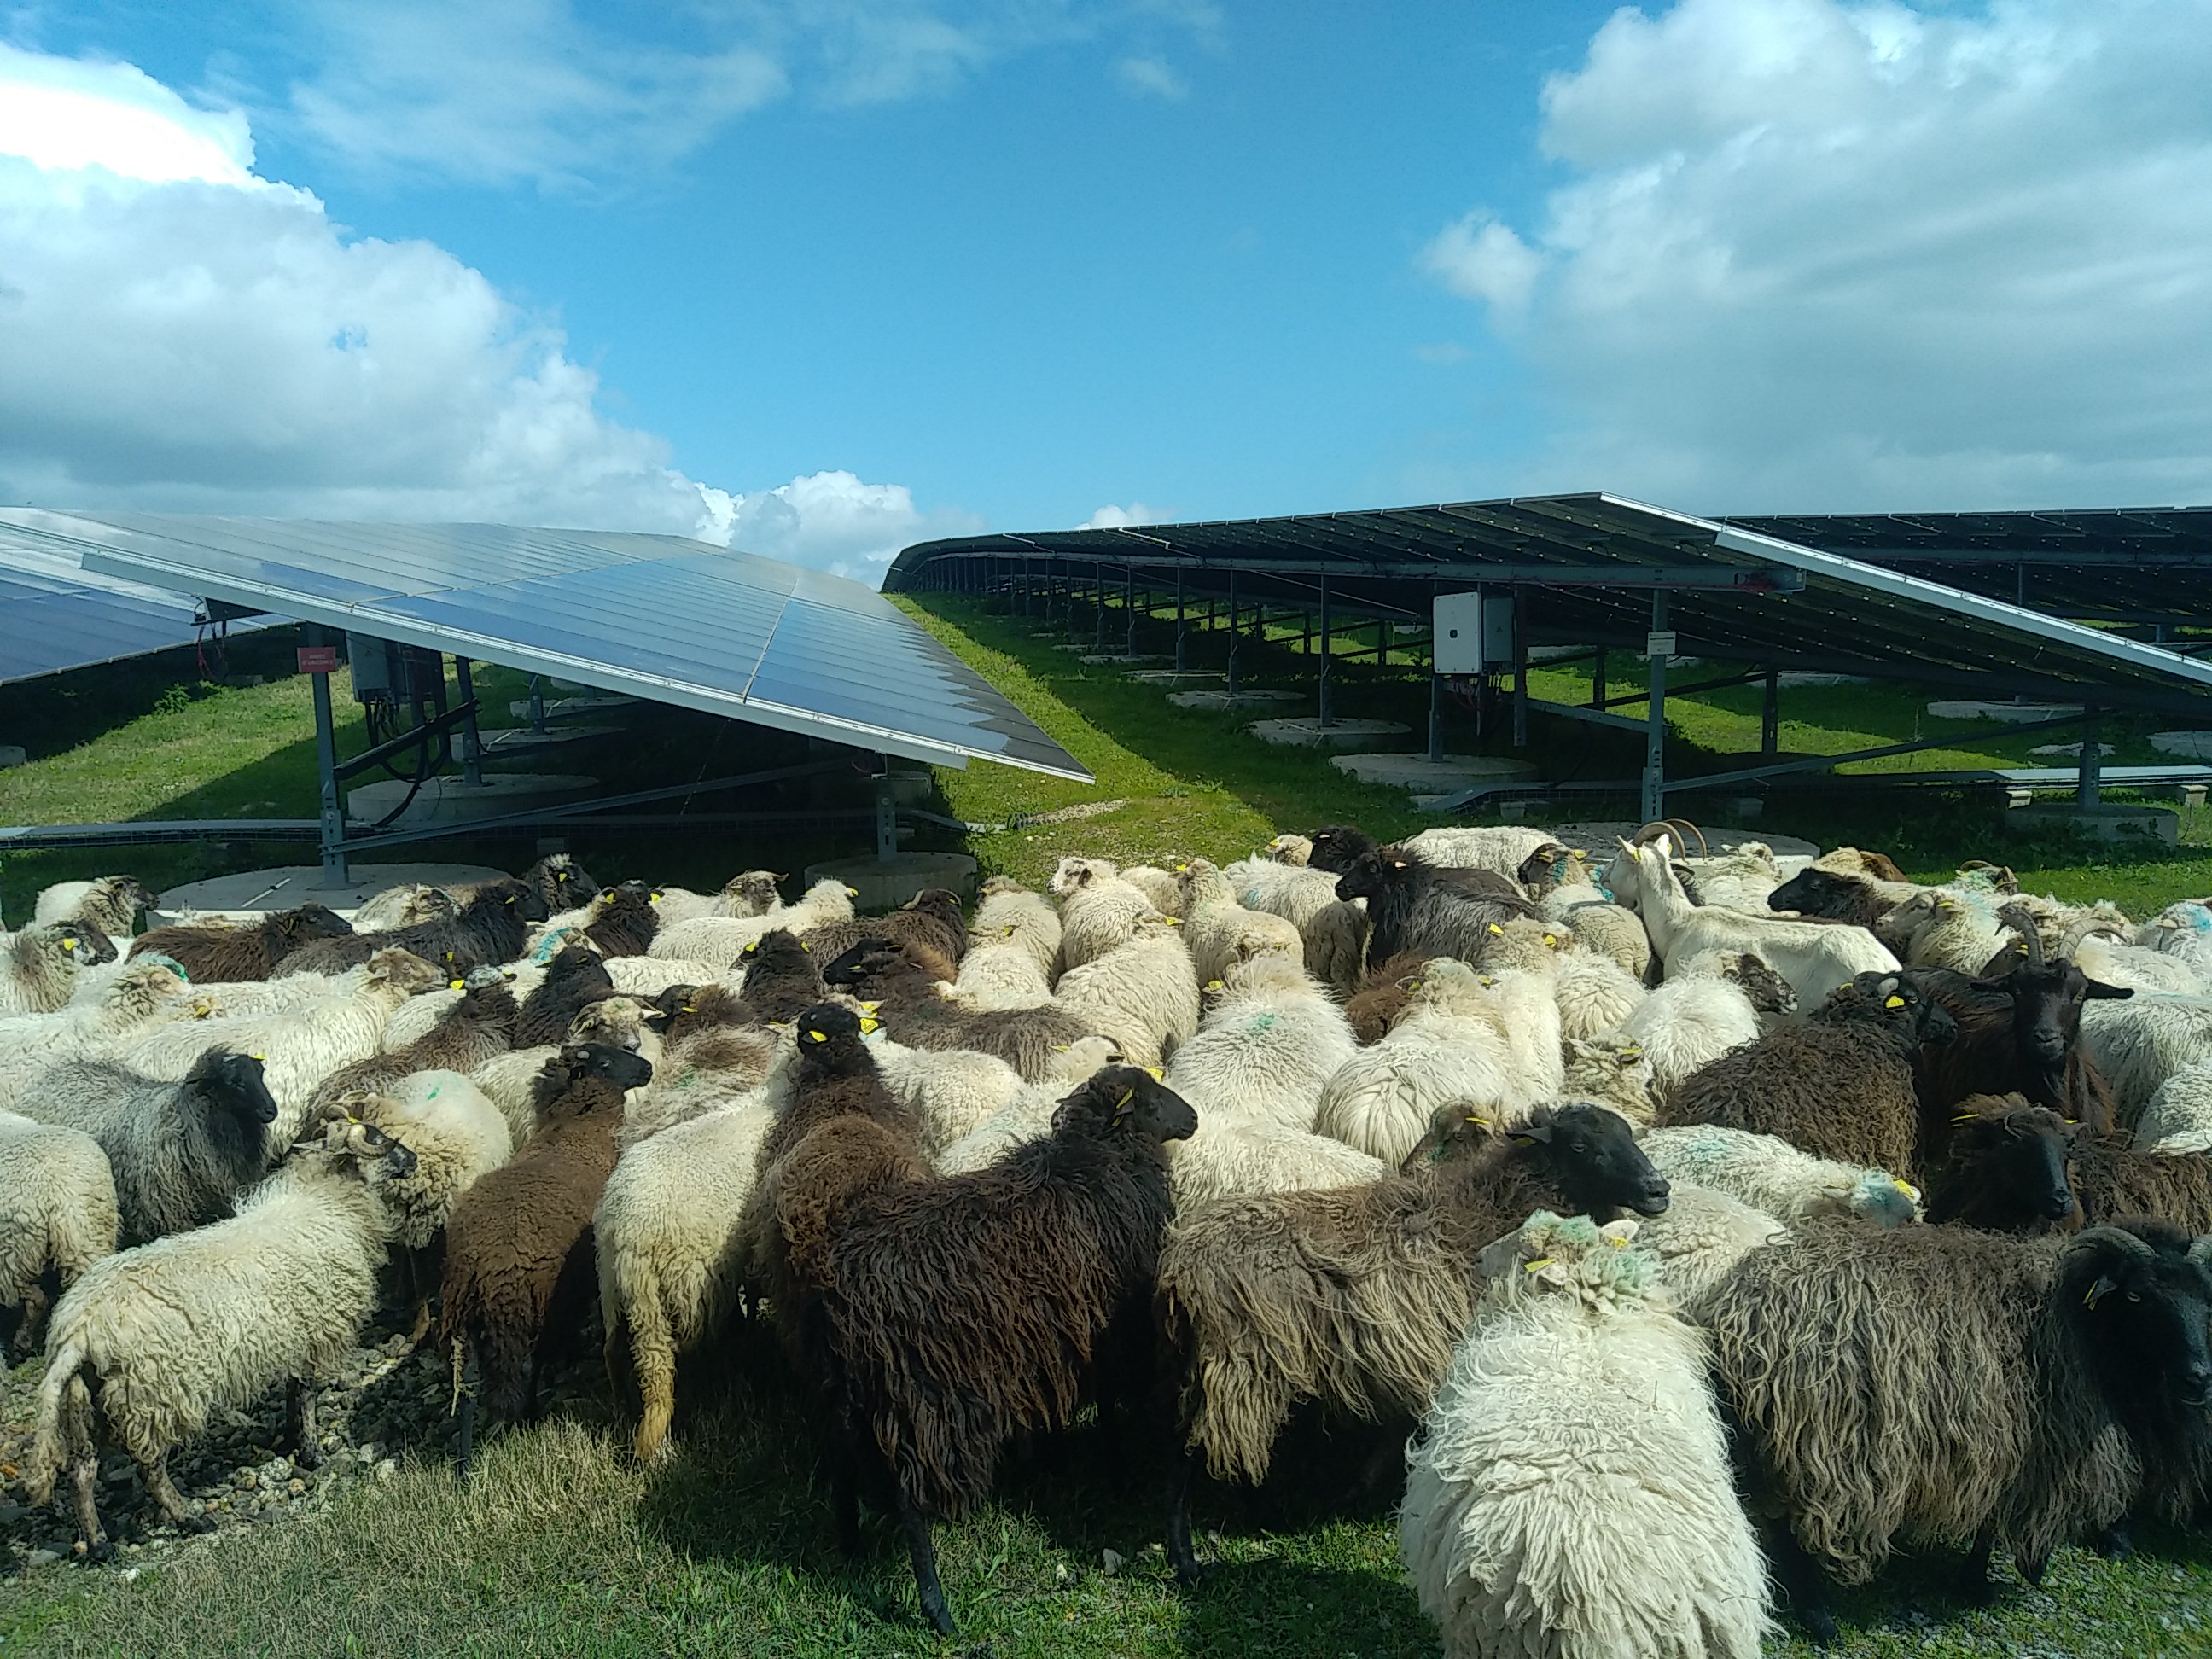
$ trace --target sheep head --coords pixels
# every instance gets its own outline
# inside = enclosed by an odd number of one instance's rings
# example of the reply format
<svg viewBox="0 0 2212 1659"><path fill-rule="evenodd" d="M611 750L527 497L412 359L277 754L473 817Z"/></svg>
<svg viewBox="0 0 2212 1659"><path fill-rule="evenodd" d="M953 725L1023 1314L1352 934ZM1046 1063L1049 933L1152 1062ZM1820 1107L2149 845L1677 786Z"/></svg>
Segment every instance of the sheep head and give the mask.
<svg viewBox="0 0 2212 1659"><path fill-rule="evenodd" d="M1308 866L1338 874L1346 871L1364 854L1376 849L1376 844L1372 838L1353 824L1332 824L1317 829L1308 838Z"/></svg>
<svg viewBox="0 0 2212 1659"><path fill-rule="evenodd" d="M413 1174L417 1164L416 1154L398 1139L404 1116L402 1108L387 1097L365 1091L348 1091L322 1109L320 1149L332 1158L348 1159L367 1183L374 1185L382 1181L403 1179ZM311 1138L299 1144L312 1146L318 1143Z"/></svg>
<svg viewBox="0 0 2212 1659"><path fill-rule="evenodd" d="M1508 1141L1524 1155L1547 1164L1561 1188L1582 1212L1611 1219L1623 1208L1647 1216L1663 1214L1668 1205L1669 1182L1653 1167L1636 1141L1632 1126L1618 1114L1590 1102L1538 1108L1525 1121L1507 1125L1503 1132Z"/></svg>
<svg viewBox="0 0 2212 1659"><path fill-rule="evenodd" d="M1476 1270L1485 1282L1485 1300L1493 1306L1510 1306L1530 1294L1571 1294L1597 1309L1620 1302L1640 1302L1660 1286L1650 1253L1632 1248L1638 1223L1625 1218L1600 1225L1586 1216L1562 1217L1547 1210L1537 1210L1519 1229L1491 1244L1477 1257Z"/></svg>
<svg viewBox="0 0 2212 1659"><path fill-rule="evenodd" d="M208 1105L242 1122L265 1125L274 1121L278 1115L278 1104L267 1085L263 1055L237 1053L219 1048L208 1050L194 1066L185 1080Z"/></svg>
<svg viewBox="0 0 2212 1659"><path fill-rule="evenodd" d="M394 946L377 950L368 960L365 979L368 984L387 986L407 997L447 988L451 981L447 972L410 951Z"/></svg>
<svg viewBox="0 0 2212 1659"><path fill-rule="evenodd" d="M2107 1395L2132 1428L2170 1424L2177 1408L2194 1421L2212 1401L2212 1244L2162 1220L2138 1218L2082 1231L2062 1253L2051 1293L2051 1308L2075 1326L2084 1353Z"/></svg>
<svg viewBox="0 0 2212 1659"><path fill-rule="evenodd" d="M2059 1114L2014 1095L1972 1097L1962 1103L1949 1122L1948 1155L1930 1182L1928 1219L1932 1223L1956 1223L1995 1231L2033 1233L2075 1231L2083 1218L2071 1184L2069 1164L2074 1128Z"/></svg>
<svg viewBox="0 0 2212 1659"><path fill-rule="evenodd" d="M780 902L779 876L764 869L742 872L726 883L721 890L723 898L732 905L736 914L749 915L768 915Z"/></svg>
<svg viewBox="0 0 2212 1659"><path fill-rule="evenodd" d="M1198 1127L1197 1113L1189 1104L1150 1070L1123 1065L1103 1068L1060 1102L1053 1116L1053 1129L1057 1134L1078 1125L1099 1139L1127 1139L1156 1146L1162 1143L1188 1139Z"/></svg>

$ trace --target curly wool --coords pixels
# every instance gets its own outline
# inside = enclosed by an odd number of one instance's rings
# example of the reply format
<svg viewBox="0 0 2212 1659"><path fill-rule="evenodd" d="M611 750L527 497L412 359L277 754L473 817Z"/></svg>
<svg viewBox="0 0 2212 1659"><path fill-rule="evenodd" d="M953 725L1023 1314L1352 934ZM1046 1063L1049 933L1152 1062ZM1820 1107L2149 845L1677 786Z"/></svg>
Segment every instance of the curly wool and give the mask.
<svg viewBox="0 0 2212 1659"><path fill-rule="evenodd" d="M1062 929L1060 915L1048 897L1028 890L1006 878L994 878L985 888L970 924L970 949L1002 945L1020 951L1048 983L1059 956Z"/></svg>
<svg viewBox="0 0 2212 1659"><path fill-rule="evenodd" d="M1328 1080L1359 1051L1346 1015L1300 968L1279 957L1262 957L1231 969L1221 997L1189 1039L1176 1048L1165 1081L1206 1119L1221 1114L1243 1123L1262 1122L1302 1133L1312 1131Z"/></svg>
<svg viewBox="0 0 2212 1659"><path fill-rule="evenodd" d="M1535 1103L1516 1079L1512 1055L1495 1022L1484 1016L1481 984L1473 970L1456 960L1442 957L1425 963L1406 1013L1380 1042L1355 1052L1329 1077L1322 1091L1313 1128L1396 1168L1426 1133L1439 1109L1453 1105L1493 1118Z"/></svg>
<svg viewBox="0 0 2212 1659"><path fill-rule="evenodd" d="M52 1271L64 1287L75 1282L94 1262L115 1252L118 1232L118 1207L108 1160L97 1142L78 1129L40 1123L12 1113L0 1113L0 1308L21 1304L44 1273Z"/></svg>
<svg viewBox="0 0 2212 1659"><path fill-rule="evenodd" d="M1640 1143L1652 1164L1668 1177L1728 1194L1791 1226L1819 1217L1856 1217L1883 1228L1904 1224L1918 1218L1920 1194L1909 1184L1881 1170L1813 1157L1778 1137L1712 1125L1657 1128L1641 1136Z"/></svg>
<svg viewBox="0 0 2212 1659"><path fill-rule="evenodd" d="M1119 877L1116 866L1106 860L1063 858L1048 887L1060 901L1059 917L1062 932L1056 973L1085 965L1133 936L1139 921L1164 914L1142 891Z"/></svg>
<svg viewBox="0 0 2212 1659"><path fill-rule="evenodd" d="M33 926L13 935L0 935L0 1017L52 1013L68 1005L82 968L97 954L93 949L94 932L72 922L52 926Z"/></svg>
<svg viewBox="0 0 2212 1659"><path fill-rule="evenodd" d="M1714 1060L1757 1040L1763 1034L1759 1015L1742 988L1720 978L1698 976L1673 979L1654 989L1620 1026L1619 1034L1640 1047L1651 1065L1653 1098L1665 1103L1686 1079Z"/></svg>
<svg viewBox="0 0 2212 1659"><path fill-rule="evenodd" d="M1726 1193L1671 1179L1668 1206L1663 1214L1639 1221L1638 1244L1654 1259L1660 1279L1672 1290L1677 1305L1693 1319L1706 1296L1747 1254L1786 1234L1787 1227L1777 1218Z"/></svg>
<svg viewBox="0 0 2212 1659"><path fill-rule="evenodd" d="M1155 1067L1196 1032L1200 1018L1199 981L1181 932L1161 919L1140 920L1127 940L1083 964L1067 969L1055 985L1052 1006L1085 1032L1112 1038L1130 1064Z"/></svg>
<svg viewBox="0 0 2212 1659"><path fill-rule="evenodd" d="M1542 1212L1498 1246L1481 1308L1408 1452L1408 1484L1398 1528L1401 1556L1452 1659L1755 1659L1769 1629L1767 1580L1755 1536L1735 1497L1723 1425L1706 1381L1705 1342L1650 1287L1653 1264L1640 1231L1629 1249L1624 1231Z"/></svg>
<svg viewBox="0 0 2212 1659"><path fill-rule="evenodd" d="M299 951L320 941L351 933L349 924L320 904L310 902L291 910L272 914L251 928L226 921L181 924L150 929L133 941L131 957L158 953L180 963L194 984L269 980L277 967Z"/></svg>
<svg viewBox="0 0 2212 1659"><path fill-rule="evenodd" d="M852 890L835 878L816 882L795 904L777 907L760 915L746 917L699 917L661 927L646 953L650 957L716 963L726 969L736 963L745 947L778 928L796 934L852 918Z"/></svg>

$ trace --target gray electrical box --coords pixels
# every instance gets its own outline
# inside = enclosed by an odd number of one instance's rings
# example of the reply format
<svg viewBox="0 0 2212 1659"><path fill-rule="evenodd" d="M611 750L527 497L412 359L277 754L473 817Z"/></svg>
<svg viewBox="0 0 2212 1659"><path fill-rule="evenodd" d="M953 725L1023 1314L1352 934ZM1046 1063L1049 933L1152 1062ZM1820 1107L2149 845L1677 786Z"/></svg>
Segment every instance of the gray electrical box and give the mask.
<svg viewBox="0 0 2212 1659"><path fill-rule="evenodd" d="M1434 672L1449 676L1473 676L1510 667L1513 660L1513 600L1510 593L1470 592L1438 595L1434 599L1433 628Z"/></svg>
<svg viewBox="0 0 2212 1659"><path fill-rule="evenodd" d="M397 664L393 659L397 653L387 641L370 636L349 632L345 635L345 652L354 692L357 699L371 695L392 696Z"/></svg>

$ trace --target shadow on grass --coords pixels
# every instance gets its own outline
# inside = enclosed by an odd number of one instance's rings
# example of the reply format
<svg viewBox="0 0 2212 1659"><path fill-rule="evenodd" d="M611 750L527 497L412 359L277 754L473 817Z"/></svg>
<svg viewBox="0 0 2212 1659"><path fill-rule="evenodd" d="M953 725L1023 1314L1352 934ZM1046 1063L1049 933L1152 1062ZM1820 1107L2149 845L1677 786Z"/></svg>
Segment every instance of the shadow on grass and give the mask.
<svg viewBox="0 0 2212 1659"><path fill-rule="evenodd" d="M1181 1646L1197 1659L1265 1654L1287 1659L1291 1656L1433 1656L1437 1640L1410 1587L1372 1570L1324 1565L1298 1555L1217 1565L1197 1588L1184 1594Z"/></svg>

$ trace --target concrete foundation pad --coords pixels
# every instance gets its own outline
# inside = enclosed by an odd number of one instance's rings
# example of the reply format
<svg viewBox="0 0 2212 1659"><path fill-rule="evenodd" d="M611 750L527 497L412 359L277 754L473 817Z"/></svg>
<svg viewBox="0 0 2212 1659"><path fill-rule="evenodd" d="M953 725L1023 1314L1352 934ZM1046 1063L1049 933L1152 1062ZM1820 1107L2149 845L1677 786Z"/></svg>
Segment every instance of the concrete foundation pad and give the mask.
<svg viewBox="0 0 2212 1659"><path fill-rule="evenodd" d="M0 769L6 769L21 766L27 763L27 754L24 746L11 744L0 744Z"/></svg>
<svg viewBox="0 0 2212 1659"><path fill-rule="evenodd" d="M1226 685L1226 672L1210 671L1140 669L1132 672L1127 677L1130 680L1142 684L1180 687L1190 687L1209 685Z"/></svg>
<svg viewBox="0 0 2212 1659"><path fill-rule="evenodd" d="M487 774L481 786L468 786L459 775L448 774L427 781L392 827L402 829L465 822L572 801L590 795L599 781L584 775ZM405 799L411 785L400 780L384 780L351 790L345 798L348 817L368 823L380 820Z"/></svg>
<svg viewBox="0 0 2212 1659"><path fill-rule="evenodd" d="M391 887L408 883L441 886L498 880L512 872L484 866L455 864L355 864L347 884L325 887L320 866L283 866L205 878L165 890L150 918L154 926L177 921L188 910L201 917L216 915L248 919L313 901L347 916L368 898Z"/></svg>
<svg viewBox="0 0 2212 1659"><path fill-rule="evenodd" d="M1419 793L1447 798L1450 793L1485 784L1534 778L1537 772L1533 763L1510 758L1449 754L1433 761L1425 754L1394 753L1358 753L1333 756L1330 764L1363 782L1395 787Z"/></svg>
<svg viewBox="0 0 2212 1659"><path fill-rule="evenodd" d="M599 692L592 696L544 699L546 718L568 720L581 715L629 708L636 705L638 699ZM510 702L507 707L511 718L526 720L531 718L531 705L527 698Z"/></svg>
<svg viewBox="0 0 2212 1659"><path fill-rule="evenodd" d="M1188 708L1219 711L1273 706L1300 702L1306 700L1301 693L1282 690L1255 690L1230 693L1225 690L1192 690L1171 693L1167 700L1173 705Z"/></svg>
<svg viewBox="0 0 2212 1659"><path fill-rule="evenodd" d="M1941 719L1986 719L2006 723L2026 723L2081 715L2081 707L2020 702L1959 701L1937 701L1927 705L1928 714Z"/></svg>
<svg viewBox="0 0 2212 1659"><path fill-rule="evenodd" d="M1120 665L1158 663L1164 659L1158 654L1124 654L1106 653L1084 655L1079 659L1086 665Z"/></svg>
<svg viewBox="0 0 2212 1659"><path fill-rule="evenodd" d="M1248 729L1263 742L1278 746L1325 749L1346 755L1375 751L1410 734L1410 727L1401 723L1374 720L1336 720L1325 726L1311 716L1255 721Z"/></svg>
<svg viewBox="0 0 2212 1659"><path fill-rule="evenodd" d="M864 912L882 912L902 906L922 890L942 887L959 893L964 902L974 898L977 861L966 854L913 852L899 854L888 861L866 855L811 865L803 872L803 885L810 886L820 880L837 879L858 891L854 908Z"/></svg>
<svg viewBox="0 0 2212 1659"><path fill-rule="evenodd" d="M2212 759L2212 731L2177 731L2149 734L2148 742L2158 752L2172 757L2191 759Z"/></svg>
<svg viewBox="0 0 2212 1659"><path fill-rule="evenodd" d="M1869 683L1869 677L1814 671L1783 671L1777 675L1778 686L1783 688L1831 688L1841 685Z"/></svg>
<svg viewBox="0 0 2212 1659"><path fill-rule="evenodd" d="M482 736L486 760L496 760L553 746L624 734L626 728L607 724L565 724L549 727L548 731L540 733L526 726L483 732Z"/></svg>
<svg viewBox="0 0 2212 1659"><path fill-rule="evenodd" d="M2028 751L2033 757L2064 757L2078 760L2085 746L2080 743L2039 745L2033 748ZM2098 751L2100 757L2108 757L2115 753L2114 746L2100 743Z"/></svg>
<svg viewBox="0 0 2212 1659"><path fill-rule="evenodd" d="M2007 831L2016 834L2066 832L2103 843L2145 845L2154 842L2167 846L2178 845L2179 821L2178 814L2162 808L2105 805L2085 808L2073 805L2035 805L2008 810L2002 818Z"/></svg>

